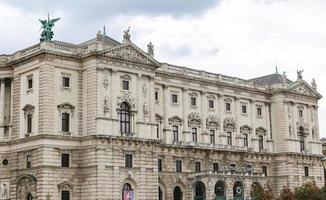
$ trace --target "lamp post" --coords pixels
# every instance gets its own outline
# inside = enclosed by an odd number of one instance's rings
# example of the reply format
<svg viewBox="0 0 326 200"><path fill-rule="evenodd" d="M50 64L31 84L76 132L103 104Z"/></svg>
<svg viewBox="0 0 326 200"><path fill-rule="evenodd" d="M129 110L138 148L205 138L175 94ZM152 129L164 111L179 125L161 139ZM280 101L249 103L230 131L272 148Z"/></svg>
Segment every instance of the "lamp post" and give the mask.
<svg viewBox="0 0 326 200"><path fill-rule="evenodd" d="M324 156L321 160L323 166L324 172L324 184L326 187L326 157Z"/></svg>

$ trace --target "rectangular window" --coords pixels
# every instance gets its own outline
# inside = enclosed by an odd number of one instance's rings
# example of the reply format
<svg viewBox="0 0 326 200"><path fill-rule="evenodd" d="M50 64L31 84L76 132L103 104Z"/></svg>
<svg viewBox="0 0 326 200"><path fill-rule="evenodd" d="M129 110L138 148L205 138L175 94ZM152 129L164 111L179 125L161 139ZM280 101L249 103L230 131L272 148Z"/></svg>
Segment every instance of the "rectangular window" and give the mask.
<svg viewBox="0 0 326 200"><path fill-rule="evenodd" d="M265 176L266 178L268 174L267 173L267 166L262 166L263 173Z"/></svg>
<svg viewBox="0 0 326 200"><path fill-rule="evenodd" d="M209 108L214 108L214 101L213 100L209 100L208 102Z"/></svg>
<svg viewBox="0 0 326 200"><path fill-rule="evenodd" d="M68 113L62 113L62 132L67 132L71 131L69 129L70 124L69 126L70 122L70 114Z"/></svg>
<svg viewBox="0 0 326 200"><path fill-rule="evenodd" d="M32 159L31 155L27 155L26 158L26 168L31 168L32 163Z"/></svg>
<svg viewBox="0 0 326 200"><path fill-rule="evenodd" d="M191 97L191 104L192 106L196 106L196 98L195 97Z"/></svg>
<svg viewBox="0 0 326 200"><path fill-rule="evenodd" d="M70 192L68 191L63 190L62 192L61 190L61 200L70 200Z"/></svg>
<svg viewBox="0 0 326 200"><path fill-rule="evenodd" d="M28 76L28 89L32 89L33 87L33 80L31 75L29 78Z"/></svg>
<svg viewBox="0 0 326 200"><path fill-rule="evenodd" d="M309 176L309 167L305 166L307 167L304 167L304 176L307 177Z"/></svg>
<svg viewBox="0 0 326 200"><path fill-rule="evenodd" d="M70 78L68 77L62 77L62 86L66 88L69 88L70 86Z"/></svg>
<svg viewBox="0 0 326 200"><path fill-rule="evenodd" d="M159 129L160 131L159 126L157 123L156 128L157 138L159 138L159 134L160 132Z"/></svg>
<svg viewBox="0 0 326 200"><path fill-rule="evenodd" d="M131 154L125 154L125 167L130 168L134 167L133 166L133 155Z"/></svg>
<svg viewBox="0 0 326 200"><path fill-rule="evenodd" d="M158 159L158 171L161 172L162 170L162 160L160 159Z"/></svg>
<svg viewBox="0 0 326 200"><path fill-rule="evenodd" d="M247 113L247 106L243 105L242 106L242 113L245 114Z"/></svg>
<svg viewBox="0 0 326 200"><path fill-rule="evenodd" d="M230 103L226 103L225 105L226 107L226 111L231 111L231 104Z"/></svg>
<svg viewBox="0 0 326 200"><path fill-rule="evenodd" d="M260 108L257 108L257 115L260 116L262 115L262 108L258 107Z"/></svg>
<svg viewBox="0 0 326 200"><path fill-rule="evenodd" d="M248 147L248 134L244 134L243 143L245 147Z"/></svg>
<svg viewBox="0 0 326 200"><path fill-rule="evenodd" d="M155 91L155 99L157 102L158 98L158 91Z"/></svg>
<svg viewBox="0 0 326 200"><path fill-rule="evenodd" d="M299 112L299 117L302 118L303 116L303 111L301 110L297 111Z"/></svg>
<svg viewBox="0 0 326 200"><path fill-rule="evenodd" d="M213 163L213 171L218 172L219 170L219 164L217 163Z"/></svg>
<svg viewBox="0 0 326 200"><path fill-rule="evenodd" d="M262 151L264 148L263 140L263 136L261 135L259 135L259 151Z"/></svg>
<svg viewBox="0 0 326 200"><path fill-rule="evenodd" d="M227 145L231 146L232 144L232 132L227 132Z"/></svg>
<svg viewBox="0 0 326 200"><path fill-rule="evenodd" d="M182 172L182 161L180 160L176 160L176 172Z"/></svg>
<svg viewBox="0 0 326 200"><path fill-rule="evenodd" d="M27 116L27 131L28 135L30 133L32 133L32 116L33 115L29 114Z"/></svg>
<svg viewBox="0 0 326 200"><path fill-rule="evenodd" d="M173 142L178 142L178 126L174 125L172 128L173 136Z"/></svg>
<svg viewBox="0 0 326 200"><path fill-rule="evenodd" d="M215 144L215 130L210 130L210 142L211 144Z"/></svg>
<svg viewBox="0 0 326 200"><path fill-rule="evenodd" d="M68 154L64 153L66 154L61 154L61 167L69 167L70 165L70 154Z"/></svg>
<svg viewBox="0 0 326 200"><path fill-rule="evenodd" d="M122 89L125 90L129 90L129 82L130 81L124 80L122 82Z"/></svg>
<svg viewBox="0 0 326 200"><path fill-rule="evenodd" d="M201 162L195 162L195 172L200 172L201 170Z"/></svg>
<svg viewBox="0 0 326 200"><path fill-rule="evenodd" d="M193 142L197 142L197 128L192 128L192 138Z"/></svg>
<svg viewBox="0 0 326 200"><path fill-rule="evenodd" d="M172 94L172 103L178 103L178 96L176 94Z"/></svg>

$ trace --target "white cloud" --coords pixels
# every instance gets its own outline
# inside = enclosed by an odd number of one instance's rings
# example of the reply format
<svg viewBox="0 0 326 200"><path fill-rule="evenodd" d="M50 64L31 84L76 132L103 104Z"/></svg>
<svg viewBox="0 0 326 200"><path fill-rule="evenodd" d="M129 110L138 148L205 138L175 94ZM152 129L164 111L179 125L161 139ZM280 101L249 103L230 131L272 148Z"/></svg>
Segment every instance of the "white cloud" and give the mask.
<svg viewBox="0 0 326 200"><path fill-rule="evenodd" d="M63 17L57 27L56 38L77 42L81 42L95 36L97 30L103 23L107 24L109 35L119 40L122 38L122 32L130 25L132 29L132 40L144 49L149 40L155 44L155 56L159 61L186 66L198 69L235 76L242 78L251 78L272 73L277 64L280 72L285 71L292 80L296 80L296 70L304 68L304 78L308 83L315 76L321 94L326 94L326 78L325 62L326 54L326 0L314 0L308 1L296 0L224 0L201 15L190 15L179 17L174 17L168 13L151 16L139 14L133 16L120 14L116 16L109 16L89 24L78 23L74 24ZM37 20L41 13L29 14L24 14L24 11L10 7L0 3L0 31L0 51L5 51L23 48L32 41L37 42L39 25ZM326 137L326 123L322 123L326 118L326 100L322 99L319 106L320 118L320 127L321 135ZM82 34L74 34L78 31L69 32L71 29L84 30ZM62 17L67 14L58 12Z"/></svg>

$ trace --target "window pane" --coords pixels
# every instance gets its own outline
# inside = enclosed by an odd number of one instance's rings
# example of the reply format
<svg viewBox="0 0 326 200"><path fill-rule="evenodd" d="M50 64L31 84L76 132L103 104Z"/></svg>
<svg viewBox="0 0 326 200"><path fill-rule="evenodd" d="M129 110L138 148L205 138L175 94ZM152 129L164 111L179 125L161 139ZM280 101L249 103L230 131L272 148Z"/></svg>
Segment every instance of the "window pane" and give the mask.
<svg viewBox="0 0 326 200"><path fill-rule="evenodd" d="M70 117L69 113L62 113L62 131L65 132L69 132L69 123Z"/></svg>
<svg viewBox="0 0 326 200"><path fill-rule="evenodd" d="M27 118L27 133L31 133L32 131L32 115L28 115Z"/></svg>
<svg viewBox="0 0 326 200"><path fill-rule="evenodd" d="M69 167L70 165L70 154L61 154L61 166L64 167Z"/></svg>
<svg viewBox="0 0 326 200"><path fill-rule="evenodd" d="M134 167L133 166L132 163L133 157L132 159L132 154L126 154L125 157L125 167L130 168Z"/></svg>
<svg viewBox="0 0 326 200"><path fill-rule="evenodd" d="M68 191L62 191L61 194L61 199L64 200L70 200L70 192Z"/></svg>

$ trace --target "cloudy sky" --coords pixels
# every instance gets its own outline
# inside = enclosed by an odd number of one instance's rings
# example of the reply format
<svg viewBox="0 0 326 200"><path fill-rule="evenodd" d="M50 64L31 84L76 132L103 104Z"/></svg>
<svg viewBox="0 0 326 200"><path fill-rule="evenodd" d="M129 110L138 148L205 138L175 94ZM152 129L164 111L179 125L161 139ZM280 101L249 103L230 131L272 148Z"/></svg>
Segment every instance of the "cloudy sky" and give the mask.
<svg viewBox="0 0 326 200"><path fill-rule="evenodd" d="M37 43L39 39L40 30L39 18L46 18L48 12L52 17L61 17L55 28L55 39L75 43L79 43L95 37L97 31L102 29L105 24L107 28L107 35L121 42L123 30L131 25L132 41L144 49L150 40L155 44L155 58L160 61L243 78L251 78L276 72L274 67L278 65L279 73L285 71L290 79L296 80L296 69L304 69L303 77L309 84L313 77L317 80L319 92L326 97L326 0L320 0L161 0L64 0L35 0L31 1L21 0L0 0L0 54L8 54ZM322 99L319 106L321 135L326 137L326 99Z"/></svg>

